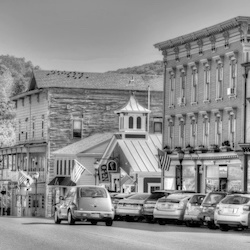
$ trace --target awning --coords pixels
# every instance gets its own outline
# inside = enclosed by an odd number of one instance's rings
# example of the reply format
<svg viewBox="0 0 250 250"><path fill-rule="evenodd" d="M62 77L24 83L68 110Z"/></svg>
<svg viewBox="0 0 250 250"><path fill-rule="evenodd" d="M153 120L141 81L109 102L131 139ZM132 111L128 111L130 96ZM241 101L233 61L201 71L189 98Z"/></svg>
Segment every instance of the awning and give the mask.
<svg viewBox="0 0 250 250"><path fill-rule="evenodd" d="M128 175L124 176L121 180L120 186L121 184L121 186L125 184L130 185L132 185L136 182Z"/></svg>
<svg viewBox="0 0 250 250"><path fill-rule="evenodd" d="M76 183L72 181L70 177L64 177L58 176L56 177L50 181L48 185L53 186L76 186Z"/></svg>

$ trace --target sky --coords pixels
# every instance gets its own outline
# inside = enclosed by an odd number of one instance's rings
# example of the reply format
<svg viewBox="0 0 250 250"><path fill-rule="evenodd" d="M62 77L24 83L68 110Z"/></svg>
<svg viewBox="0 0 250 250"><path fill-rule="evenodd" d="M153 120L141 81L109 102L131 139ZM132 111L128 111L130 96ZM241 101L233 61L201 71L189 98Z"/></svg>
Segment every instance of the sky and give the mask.
<svg viewBox="0 0 250 250"><path fill-rule="evenodd" d="M17 57L21 57L46 70L62 70L86 72L103 72L136 66L157 61L163 58L161 52L155 48L154 44L161 42L211 26L238 16L250 16L250 0L141 0L0 0L0 55L9 55Z"/></svg>

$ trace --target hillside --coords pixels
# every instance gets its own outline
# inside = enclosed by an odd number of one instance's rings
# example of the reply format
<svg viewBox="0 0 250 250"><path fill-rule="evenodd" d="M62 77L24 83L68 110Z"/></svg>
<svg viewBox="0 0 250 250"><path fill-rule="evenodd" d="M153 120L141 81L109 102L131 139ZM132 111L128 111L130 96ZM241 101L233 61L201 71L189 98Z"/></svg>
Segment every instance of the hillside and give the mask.
<svg viewBox="0 0 250 250"><path fill-rule="evenodd" d="M113 73L130 74L139 74L156 75L162 75L163 73L163 62L161 61L156 61L156 62L145 64L144 64L140 66L131 67L122 69L119 69L115 71L108 71L109 73Z"/></svg>
<svg viewBox="0 0 250 250"><path fill-rule="evenodd" d="M10 96L18 94L26 90L27 86L32 74L32 68L39 68L34 66L30 61L25 62L25 58L17 58L13 56L5 55L1 55L0 58L0 147L7 147L15 144L15 119L14 104L10 100Z"/></svg>

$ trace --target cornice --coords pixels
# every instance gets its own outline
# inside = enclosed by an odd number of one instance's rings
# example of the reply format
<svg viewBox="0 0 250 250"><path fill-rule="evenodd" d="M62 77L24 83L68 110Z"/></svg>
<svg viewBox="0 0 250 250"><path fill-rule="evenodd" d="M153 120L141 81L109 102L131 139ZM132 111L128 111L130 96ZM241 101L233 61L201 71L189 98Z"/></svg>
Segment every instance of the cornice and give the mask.
<svg viewBox="0 0 250 250"><path fill-rule="evenodd" d="M189 34L172 39L162 42L155 44L154 47L160 50L164 50L182 45L186 43L188 43L219 34L220 33L227 34L229 30L241 26L243 22L247 22L250 23L250 17L244 17L240 16L215 25L211 26Z"/></svg>

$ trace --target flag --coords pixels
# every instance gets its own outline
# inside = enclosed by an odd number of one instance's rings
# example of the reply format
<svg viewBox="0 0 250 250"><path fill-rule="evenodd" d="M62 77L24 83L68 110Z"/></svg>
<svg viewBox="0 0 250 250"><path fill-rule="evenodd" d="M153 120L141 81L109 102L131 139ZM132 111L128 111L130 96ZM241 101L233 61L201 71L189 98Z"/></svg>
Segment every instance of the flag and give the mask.
<svg viewBox="0 0 250 250"><path fill-rule="evenodd" d="M83 172L84 172L86 168L76 160L74 160L75 164L75 165L72 171L71 176L71 180L76 183L77 183L77 182L81 176Z"/></svg>
<svg viewBox="0 0 250 250"><path fill-rule="evenodd" d="M125 176L121 178L121 186L125 184L134 184L135 182L129 175L125 175Z"/></svg>
<svg viewBox="0 0 250 250"><path fill-rule="evenodd" d="M21 186L19 185L23 184L28 187L29 187L34 181L31 176L27 174L21 170L19 172L18 185Z"/></svg>
<svg viewBox="0 0 250 250"><path fill-rule="evenodd" d="M160 168L163 170L165 170L169 171L170 166L171 162L171 160L169 156L166 154L168 153L161 150L158 147L158 155Z"/></svg>

